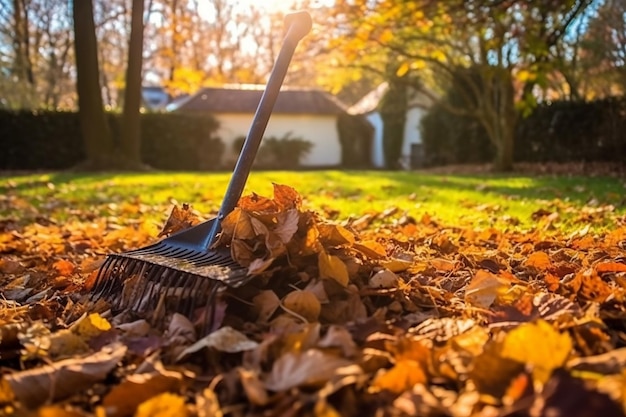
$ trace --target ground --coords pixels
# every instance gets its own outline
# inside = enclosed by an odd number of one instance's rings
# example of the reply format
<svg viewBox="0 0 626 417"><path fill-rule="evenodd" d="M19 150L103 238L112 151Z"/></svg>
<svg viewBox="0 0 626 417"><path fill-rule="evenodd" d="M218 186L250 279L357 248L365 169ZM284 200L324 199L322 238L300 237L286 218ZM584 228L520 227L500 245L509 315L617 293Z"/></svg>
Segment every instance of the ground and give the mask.
<svg viewBox="0 0 626 417"><path fill-rule="evenodd" d="M133 249L154 241L165 224L164 235L210 217L216 211L229 174L47 174L5 175L0 181L0 281L3 297L0 318L0 363L3 367L0 400L6 414L68 416L101 415L307 415L542 416L624 415L626 403L626 305L626 208L623 176L602 166L568 175L553 175L556 166L499 177L472 166L436 172L405 173L328 171L297 173L268 172L253 175L238 209L226 219L220 245L252 274L241 287L227 289L207 306L205 293L185 291L187 284L163 277L159 283L170 287L135 295L143 275L130 271L123 287L110 289L104 298L88 299L105 254ZM175 205L177 212L164 221Z"/></svg>

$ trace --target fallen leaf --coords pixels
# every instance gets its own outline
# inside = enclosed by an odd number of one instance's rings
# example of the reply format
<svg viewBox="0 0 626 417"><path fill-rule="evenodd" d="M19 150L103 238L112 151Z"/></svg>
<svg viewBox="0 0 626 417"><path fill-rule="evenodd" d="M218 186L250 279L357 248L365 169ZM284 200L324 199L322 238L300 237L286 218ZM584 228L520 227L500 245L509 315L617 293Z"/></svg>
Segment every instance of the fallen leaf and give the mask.
<svg viewBox="0 0 626 417"><path fill-rule="evenodd" d="M273 232L279 237L282 242L286 244L290 242L293 236L298 229L298 223L300 218L299 213L296 209L292 209L281 212L277 215L277 223L273 230Z"/></svg>
<svg viewBox="0 0 626 417"><path fill-rule="evenodd" d="M174 204L170 215L162 229L157 236L158 237L167 236L172 234L189 228L201 222L197 215L193 213L191 206L187 204L183 204L181 208Z"/></svg>
<svg viewBox="0 0 626 417"><path fill-rule="evenodd" d="M293 188L289 186L280 184L273 183L274 199L276 203L282 210L294 209L300 209L302 202L302 198L298 192Z"/></svg>
<svg viewBox="0 0 626 417"><path fill-rule="evenodd" d="M390 370L383 370L378 373L372 382L371 387L380 390L387 390L395 394L399 394L410 389L417 384L424 384L428 381L426 373L419 362L413 360L405 359L398 361Z"/></svg>
<svg viewBox="0 0 626 417"><path fill-rule="evenodd" d="M188 409L185 404L185 399L181 396L169 393L164 393L151 398L140 405L133 417L185 417L189 415Z"/></svg>
<svg viewBox="0 0 626 417"><path fill-rule="evenodd" d="M327 354L317 349L310 349L303 352L288 352L279 357L274 363L270 372L264 382L266 388L272 391L279 392L302 386L315 386L326 383L338 372L339 368L345 367L351 365L351 361L329 354Z"/></svg>
<svg viewBox="0 0 626 417"><path fill-rule="evenodd" d="M321 279L333 279L341 285L345 287L349 284L349 277L347 268L344 262L339 257L331 255L325 252L321 252L318 256L318 266Z"/></svg>
<svg viewBox="0 0 626 417"><path fill-rule="evenodd" d="M283 300L283 305L286 309L295 313L305 318L309 322L313 322L318 320L321 310L321 305L314 293L306 290L297 290L289 293Z"/></svg>
<svg viewBox="0 0 626 417"><path fill-rule="evenodd" d="M549 270L552 266L549 255L542 251L537 251L528 256L524 264L527 266L536 268L540 270Z"/></svg>
<svg viewBox="0 0 626 417"><path fill-rule="evenodd" d="M274 291L268 290L264 290L254 297L252 301L254 305L258 315L258 321L261 323L267 323L271 317L275 312L280 305L280 300Z"/></svg>
<svg viewBox="0 0 626 417"><path fill-rule="evenodd" d="M394 273L387 269L383 269L374 274L369 280L368 285L371 288L381 288L386 289L395 288L398 286L399 280L398 276Z"/></svg>
<svg viewBox="0 0 626 417"><path fill-rule="evenodd" d="M257 347L258 343L249 339L242 333L228 326L226 326L200 339L196 342L182 351L175 361L179 361L183 358L204 348L213 348L219 351L224 352L233 353L251 350Z"/></svg>
<svg viewBox="0 0 626 417"><path fill-rule="evenodd" d="M95 383L104 379L124 357L127 349L124 345L115 345L101 350L87 357L67 359L47 365L32 369L4 375L16 398L21 402L31 407L39 405L50 399L54 400L66 397L70 395L88 388Z"/></svg>
<svg viewBox="0 0 626 417"><path fill-rule="evenodd" d="M486 270L479 270L474 276L471 281L467 286L465 290L465 301L477 307L485 309L489 308L500 294L502 294L510 287L510 283L496 275Z"/></svg>
<svg viewBox="0 0 626 417"><path fill-rule="evenodd" d="M237 370L243 388L249 401L253 404L260 406L265 406L269 401L269 396L265 387L260 379L258 374L255 371L249 370L239 367Z"/></svg>
<svg viewBox="0 0 626 417"><path fill-rule="evenodd" d="M571 353L573 345L570 336L566 333L560 333L550 324L543 320L539 320L535 323L525 323L510 331L504 339L501 354L503 358L511 359L523 364L527 364L532 368L533 378L541 383L547 382L553 370L564 365Z"/></svg>
<svg viewBox="0 0 626 417"><path fill-rule="evenodd" d="M72 274L76 268L76 267L72 262L62 259L57 261L53 264L53 268L57 271L58 274L64 276L68 276Z"/></svg>
<svg viewBox="0 0 626 417"><path fill-rule="evenodd" d="M102 405L106 411L107 417L122 417L132 415L140 404L162 393L176 391L180 388L183 378L179 372L165 370L160 364L157 372L133 374L128 376L120 384L113 387L104 397L102 401Z"/></svg>
<svg viewBox="0 0 626 417"><path fill-rule="evenodd" d="M342 226L338 225L330 224L326 223L318 224L319 237L324 245L328 247L331 247L343 245L353 245L355 241L354 235Z"/></svg>
<svg viewBox="0 0 626 417"><path fill-rule="evenodd" d="M386 250L383 245L374 240L363 240L354 243L352 247L356 250L362 253L368 257L372 259L381 259L387 256Z"/></svg>

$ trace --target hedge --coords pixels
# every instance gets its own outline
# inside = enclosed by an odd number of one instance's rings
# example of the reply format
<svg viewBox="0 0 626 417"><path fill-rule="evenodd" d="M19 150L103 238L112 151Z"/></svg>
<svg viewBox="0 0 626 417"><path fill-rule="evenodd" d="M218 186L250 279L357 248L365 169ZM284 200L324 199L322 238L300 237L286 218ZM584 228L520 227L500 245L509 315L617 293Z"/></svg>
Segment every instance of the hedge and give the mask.
<svg viewBox="0 0 626 417"><path fill-rule="evenodd" d="M84 159L85 154L77 112L21 111L0 110L0 169L11 170L54 170L71 168ZM220 163L224 148L222 141L214 135L219 125L213 117L176 114L147 113L141 115L142 149L143 162L157 169L170 170L208 170L221 168ZM108 113L108 118L114 137L119 137L121 119L119 114Z"/></svg>
<svg viewBox="0 0 626 417"><path fill-rule="evenodd" d="M516 131L514 159L517 162L562 162L597 161L616 162L623 161L626 150L626 97L605 99L588 102L559 101L538 105L527 118L520 116ZM494 149L484 130L476 120L450 114L440 106L434 106L422 121L421 128L424 143L426 164L432 165L491 162L494 154Z"/></svg>

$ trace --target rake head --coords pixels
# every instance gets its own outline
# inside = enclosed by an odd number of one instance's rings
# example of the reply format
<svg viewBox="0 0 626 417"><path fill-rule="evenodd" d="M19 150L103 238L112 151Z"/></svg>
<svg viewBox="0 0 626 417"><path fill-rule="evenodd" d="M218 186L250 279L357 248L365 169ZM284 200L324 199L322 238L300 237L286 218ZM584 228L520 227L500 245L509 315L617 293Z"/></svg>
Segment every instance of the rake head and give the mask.
<svg viewBox="0 0 626 417"><path fill-rule="evenodd" d="M104 299L109 302L114 310L127 309L137 313L146 313L157 310L161 304L168 310L191 316L196 308L204 307L212 308L218 293L227 287L237 287L248 281L247 270L232 259L228 249L206 250L190 247L184 247L177 243L166 239L150 246L125 253L109 255L100 269L91 294L91 300Z"/></svg>

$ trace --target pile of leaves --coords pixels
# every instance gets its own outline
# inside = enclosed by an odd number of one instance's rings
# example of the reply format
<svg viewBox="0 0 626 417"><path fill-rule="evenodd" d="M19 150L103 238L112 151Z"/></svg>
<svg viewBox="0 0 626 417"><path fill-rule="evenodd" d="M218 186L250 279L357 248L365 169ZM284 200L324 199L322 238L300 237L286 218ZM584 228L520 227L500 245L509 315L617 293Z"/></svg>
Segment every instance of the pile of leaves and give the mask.
<svg viewBox="0 0 626 417"><path fill-rule="evenodd" d="M353 415L490 416L625 416L626 398L626 221L616 216L611 231L593 233L594 212L580 230L565 236L550 228L551 213L536 212L537 228L526 231L445 227L426 214L419 220L391 209L379 216L369 215L335 224L304 208L296 190L276 184L273 199L253 194L241 199L237 208L225 218L218 246L229 248L233 258L247 268L250 276L244 285L221 292L207 333L207 323L170 311L164 316L92 309L84 300L105 252L129 250L154 240L141 223L121 227L114 221L93 219L91 223L63 225L36 223L24 226L8 221L0 224L0 281L3 296L0 312L0 405L6 415L73 416L168 416L271 415L348 416ZM198 223L188 207L176 208L163 231L165 235Z"/></svg>

